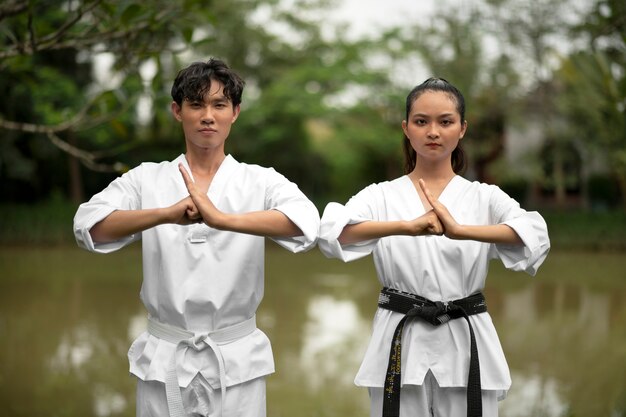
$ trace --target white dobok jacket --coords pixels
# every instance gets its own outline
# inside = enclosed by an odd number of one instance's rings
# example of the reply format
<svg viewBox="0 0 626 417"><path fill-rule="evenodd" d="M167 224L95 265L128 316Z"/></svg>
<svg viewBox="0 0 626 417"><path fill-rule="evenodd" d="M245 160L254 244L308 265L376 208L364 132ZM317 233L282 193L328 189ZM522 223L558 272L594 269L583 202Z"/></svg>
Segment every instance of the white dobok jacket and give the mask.
<svg viewBox="0 0 626 417"><path fill-rule="evenodd" d="M342 246L337 239L345 226L371 220L376 221L410 220L423 215L425 211L416 189L407 175L392 181L370 185L349 200L345 206L337 203L328 204L323 214L318 244L325 256L338 258L346 262L360 258L372 253L379 281L384 286L419 295L433 301L449 301L462 298L483 290L490 260L499 258L507 268L534 275L546 257L550 246L546 223L538 213L524 211L518 203L496 186L469 181L460 176L453 177L439 198L458 223L468 225L506 224L517 232L524 244L520 246L497 245L466 240L451 240L444 236L393 236ZM441 387L462 387L467 385L470 340L467 322L461 318L436 327L421 320L413 320L405 326L402 342L402 384L421 385L427 372L431 370ZM501 398L511 385L509 369L489 312L470 316L476 336L480 362L482 389L499 391ZM374 317L373 332L363 361L354 382L360 386L383 387L393 332L403 315L379 307Z"/></svg>
<svg viewBox="0 0 626 417"><path fill-rule="evenodd" d="M109 253L141 239L143 255L143 280L140 297L150 317L160 322L193 332L204 333L235 325L254 316L264 293L264 238L256 236L213 229L203 224L184 226L171 224L161 225L115 242L99 244L91 239L89 229L114 211L168 207L189 195L178 168L180 162L191 172L184 156L180 155L174 162L144 163L116 179L105 189L80 206L74 218L74 233L79 246L94 252ZM208 190L208 196L218 209L229 214L274 209L283 213L303 231L302 237L273 239L280 245L293 252L306 251L315 245L319 228L319 214L316 208L295 185L273 169L241 163L228 155L219 168ZM133 343L128 353L131 373L141 379L165 382L167 369L172 355L176 355L178 383L185 388L199 371L213 387L220 387L219 371L215 355L210 350L176 349L176 345L144 331ZM225 369L225 385L230 386L272 373L274 364L270 341L261 330L257 329L245 337L220 347Z"/></svg>

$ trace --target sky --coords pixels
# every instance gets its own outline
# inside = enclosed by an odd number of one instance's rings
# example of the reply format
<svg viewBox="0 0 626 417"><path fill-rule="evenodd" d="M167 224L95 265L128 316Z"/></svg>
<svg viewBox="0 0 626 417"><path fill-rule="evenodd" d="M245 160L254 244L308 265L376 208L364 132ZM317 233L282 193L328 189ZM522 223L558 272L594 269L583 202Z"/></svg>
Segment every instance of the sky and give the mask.
<svg viewBox="0 0 626 417"><path fill-rule="evenodd" d="M350 37L361 37L374 34L385 28L396 26L421 18L431 13L437 0L336 0L337 4L337 10L329 18L330 20L346 22L349 26L348 33Z"/></svg>

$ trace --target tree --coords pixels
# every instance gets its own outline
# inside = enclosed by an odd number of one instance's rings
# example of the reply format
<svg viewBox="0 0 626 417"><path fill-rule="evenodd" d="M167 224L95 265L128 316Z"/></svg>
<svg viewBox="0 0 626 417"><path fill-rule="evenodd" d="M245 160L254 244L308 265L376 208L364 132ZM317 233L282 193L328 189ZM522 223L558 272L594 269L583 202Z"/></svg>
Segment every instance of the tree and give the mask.
<svg viewBox="0 0 626 417"><path fill-rule="evenodd" d="M566 206L567 177L565 165L566 161L565 155L570 147L570 138L562 134L561 124L555 101L554 88L550 83L560 57L568 47L572 47L578 39L569 30L581 21L585 11L572 1L555 2L548 0L535 1L531 3L517 0L485 0L488 6L485 23L491 32L500 35L501 48L505 48L516 52L510 54L513 64L520 68L519 72L525 76L520 80L524 89L525 101L523 112L527 114L526 121L536 120L546 142L550 142L551 171L544 174L541 183L544 188L550 188L554 193L555 204L560 207Z"/></svg>
<svg viewBox="0 0 626 417"><path fill-rule="evenodd" d="M562 60L558 78L563 85L563 93L558 102L559 107L571 126L570 135L584 138L584 143L589 152L601 152L607 161L607 167L619 184L622 206L626 208L626 6L623 2L611 0L599 0L594 6L586 21L574 29L578 33L585 33L588 37L589 49L573 53Z"/></svg>
<svg viewBox="0 0 626 417"><path fill-rule="evenodd" d="M20 189L15 177L22 170L24 182L31 186L40 180L49 181L46 158L29 151L45 146L55 163L67 152L91 170L114 171L99 177L99 184L109 182L112 176L142 160L168 158L173 149L182 150L181 133L167 111L171 83L178 69L194 60L202 60L210 56L223 58L245 78L248 86L244 98L245 117L240 118L227 145L234 154L247 161L274 166L314 194L326 192L328 163L322 154L311 151L311 120L338 121L331 116L335 110L328 99L342 92L348 84L361 84L371 79L363 63L363 53L360 47L340 40L324 40L321 34L320 22L330 2L325 0L295 2L292 9L287 9L277 0L256 1L240 0L212 3L198 0L152 2L147 6L124 0L76 0L63 3L16 1L1 7L0 28L6 35L0 51L0 64L9 77L3 79L9 98L5 103L17 102L24 103L24 111L19 113L9 106L0 109L0 126L13 138L2 142L5 163L0 167L0 175ZM99 82L95 72L102 64L102 56L110 61L106 82ZM136 113L140 102L153 107L140 121ZM80 171L74 164L69 178L80 188ZM49 187L42 185L33 193L45 192ZM102 185L86 184L92 189L100 189ZM21 155L17 164L10 155ZM65 174L69 170L64 167L55 171ZM257 18L263 14L271 16L270 20Z"/></svg>
<svg viewBox="0 0 626 417"><path fill-rule="evenodd" d="M466 115L469 125L467 134L463 144L467 143L466 149L470 159L469 175L481 181L498 182L490 167L504 155L505 128L510 118L510 112L518 90L519 78L511 58L503 48L493 51L486 51L485 12L479 8L462 10L466 13L449 13L450 8L446 7L435 13L427 25L423 23L410 28L401 36L404 40L403 54L418 53L430 76L445 78L459 88L465 96L468 110Z"/></svg>
<svg viewBox="0 0 626 417"><path fill-rule="evenodd" d="M0 46L0 66L6 101L0 107L0 127L9 133L4 135L1 177L8 179L22 178L22 183L43 183L34 192L46 192L49 178L41 170L54 154L54 147L76 158L90 169L119 172L125 168L122 163L101 163L101 159L116 153L116 146L127 149L131 136L124 122L124 112L133 106L136 94L142 89L138 68L145 60L168 51L175 52L191 42L192 29L204 19L212 18L203 1L155 1L146 6L133 1L115 0L71 0L66 2L15 0L0 5L0 30L3 36ZM120 77L117 85L97 85L92 76L96 56L115 56L112 70ZM69 182L80 188L79 171L73 166ZM20 195L20 182L10 194L9 198ZM31 149L48 149L43 155L37 155Z"/></svg>

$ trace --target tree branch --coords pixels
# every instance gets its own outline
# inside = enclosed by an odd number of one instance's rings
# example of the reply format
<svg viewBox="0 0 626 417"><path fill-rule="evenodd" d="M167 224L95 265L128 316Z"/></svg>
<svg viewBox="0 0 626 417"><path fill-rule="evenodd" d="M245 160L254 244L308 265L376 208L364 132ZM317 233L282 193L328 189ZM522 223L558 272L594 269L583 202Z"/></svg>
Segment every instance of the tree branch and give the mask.
<svg viewBox="0 0 626 417"><path fill-rule="evenodd" d="M28 0L18 1L20 0L8 3L3 3L0 7L0 21L8 17L14 16L24 12L28 7Z"/></svg>
<svg viewBox="0 0 626 417"><path fill-rule="evenodd" d="M55 32L48 35L41 39L41 43L48 44L53 44L57 43L69 29L78 23L84 15L92 10L100 4L102 0L95 0L93 3L83 8L81 4L74 16L69 19ZM33 50L35 49L35 45L33 44Z"/></svg>
<svg viewBox="0 0 626 417"><path fill-rule="evenodd" d="M120 162L116 162L112 164L101 164L96 162L97 159L114 154L112 150L96 152L86 151L76 147L62 140L56 133L71 130L84 130L103 123L123 111L123 108L112 114L105 115L100 117L85 117L88 111L97 99L93 99L88 103L75 115L70 119L65 122L55 125L45 125L5 120L0 118L0 128L38 134L45 134L49 139L53 145L65 152L77 158L89 169L100 172L122 172L126 170L126 166Z"/></svg>
<svg viewBox="0 0 626 417"><path fill-rule="evenodd" d="M132 29L117 30L117 28L107 31L93 33L93 26L88 27L84 31L74 34L70 37L63 39L67 32L78 23L83 16L97 7L103 0L95 0L94 2L80 9L57 30L37 40L32 33L30 41L24 41L20 42L15 38L12 46L0 51L0 59L8 58L20 55L33 55L36 51L49 50L54 50L70 48L80 49L112 41L131 38L136 34L144 31L150 27L150 23L146 21L133 25ZM165 8L154 17L154 21L159 21L173 10L170 8Z"/></svg>
<svg viewBox="0 0 626 417"><path fill-rule="evenodd" d="M65 152L77 158L88 168L94 171L103 172L115 172L120 173L127 170L127 166L119 161L112 164L104 164L95 162L97 158L95 154L78 148L59 138L54 132L47 132L47 136L54 145Z"/></svg>

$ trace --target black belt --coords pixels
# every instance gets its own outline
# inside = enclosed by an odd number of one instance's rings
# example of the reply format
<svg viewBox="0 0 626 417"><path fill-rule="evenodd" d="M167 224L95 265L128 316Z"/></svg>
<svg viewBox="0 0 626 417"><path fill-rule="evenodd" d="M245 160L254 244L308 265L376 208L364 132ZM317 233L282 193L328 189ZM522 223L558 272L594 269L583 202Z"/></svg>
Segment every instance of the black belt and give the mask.
<svg viewBox="0 0 626 417"><path fill-rule="evenodd" d="M434 302L416 295L385 287L381 291L378 302L379 307L400 313L405 315L396 327L392 341L384 389L382 417L399 417L401 372L401 339L404 326L408 318L417 317L437 326L454 319L463 317L468 322L471 343L470 348L470 361L467 388L467 417L482 417L482 405L480 371L478 353L473 328L468 316L487 311L484 295L480 293L474 294L466 298L447 302L438 301Z"/></svg>

